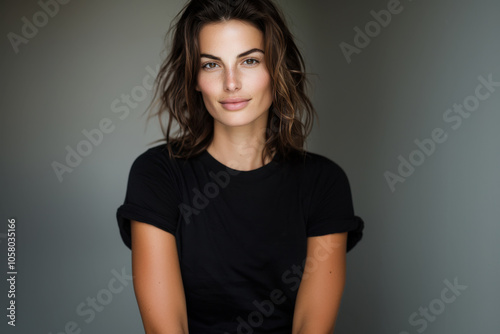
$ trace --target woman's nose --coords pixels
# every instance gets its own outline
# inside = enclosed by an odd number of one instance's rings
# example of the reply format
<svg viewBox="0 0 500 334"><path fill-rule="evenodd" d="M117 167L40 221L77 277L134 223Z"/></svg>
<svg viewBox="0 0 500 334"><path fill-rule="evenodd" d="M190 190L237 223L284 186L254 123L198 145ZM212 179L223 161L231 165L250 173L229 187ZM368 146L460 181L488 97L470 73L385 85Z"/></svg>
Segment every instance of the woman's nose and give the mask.
<svg viewBox="0 0 500 334"><path fill-rule="evenodd" d="M240 89L241 87L241 83L240 76L236 69L227 69L224 74L224 90L229 91L236 91Z"/></svg>

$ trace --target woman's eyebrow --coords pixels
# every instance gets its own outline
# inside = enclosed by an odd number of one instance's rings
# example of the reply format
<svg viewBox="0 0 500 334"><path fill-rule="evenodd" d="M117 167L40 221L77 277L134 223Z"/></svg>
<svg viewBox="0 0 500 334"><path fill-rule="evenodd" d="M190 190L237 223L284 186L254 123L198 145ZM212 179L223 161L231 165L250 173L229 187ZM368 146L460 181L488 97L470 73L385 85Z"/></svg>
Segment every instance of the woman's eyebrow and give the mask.
<svg viewBox="0 0 500 334"><path fill-rule="evenodd" d="M260 49L256 48L253 48L253 49L246 51L238 55L237 58L245 57L246 56L252 53L256 52L260 52L264 55L264 51ZM201 54L200 57L203 57L220 61L222 60L218 57L208 54Z"/></svg>

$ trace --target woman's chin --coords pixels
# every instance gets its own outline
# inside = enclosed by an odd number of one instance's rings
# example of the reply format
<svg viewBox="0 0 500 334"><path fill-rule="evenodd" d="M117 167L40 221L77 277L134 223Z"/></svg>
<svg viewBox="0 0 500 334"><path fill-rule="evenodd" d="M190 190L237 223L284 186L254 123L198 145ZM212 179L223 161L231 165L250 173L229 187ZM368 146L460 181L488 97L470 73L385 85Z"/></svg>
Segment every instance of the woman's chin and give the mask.
<svg viewBox="0 0 500 334"><path fill-rule="evenodd" d="M234 114L232 115L225 115L225 117L221 117L214 120L220 126L227 127L242 127L256 125L263 122L258 122L259 118L254 117L250 117L241 113L237 114L239 112L234 112ZM267 123L263 123L263 127L265 127Z"/></svg>

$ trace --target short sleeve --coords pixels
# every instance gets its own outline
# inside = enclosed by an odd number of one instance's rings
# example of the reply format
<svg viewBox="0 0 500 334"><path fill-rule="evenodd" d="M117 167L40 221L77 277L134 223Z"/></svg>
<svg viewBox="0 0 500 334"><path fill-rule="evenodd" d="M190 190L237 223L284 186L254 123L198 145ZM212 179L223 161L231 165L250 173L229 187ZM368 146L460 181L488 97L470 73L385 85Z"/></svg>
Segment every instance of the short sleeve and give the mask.
<svg viewBox="0 0 500 334"><path fill-rule="evenodd" d="M167 158L159 155L157 151L151 149L138 156L132 165L130 170L124 204L117 209L116 216L121 237L126 246L131 249L131 220L147 223L155 226L174 235L176 231L179 214L178 206L179 202L176 190L174 176L169 165Z"/></svg>
<svg viewBox="0 0 500 334"><path fill-rule="evenodd" d="M347 251L351 250L361 239L364 227L364 221L354 213L351 191L347 175L340 166L327 158L323 158L321 163L314 172L312 186L309 213L307 223L307 236L319 236L334 233L348 232Z"/></svg>

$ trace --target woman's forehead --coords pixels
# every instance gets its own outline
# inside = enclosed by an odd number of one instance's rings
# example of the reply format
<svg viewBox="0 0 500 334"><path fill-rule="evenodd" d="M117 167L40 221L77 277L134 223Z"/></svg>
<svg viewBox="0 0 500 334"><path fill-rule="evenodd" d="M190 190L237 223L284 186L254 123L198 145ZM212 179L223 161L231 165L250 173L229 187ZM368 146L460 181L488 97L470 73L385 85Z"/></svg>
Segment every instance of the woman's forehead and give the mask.
<svg viewBox="0 0 500 334"><path fill-rule="evenodd" d="M214 23L210 23L203 26L199 35L199 42L201 54L202 53L224 52L225 53L229 52L237 54L255 48L263 49L264 43L264 37L262 32L250 23L238 20L230 20Z"/></svg>

